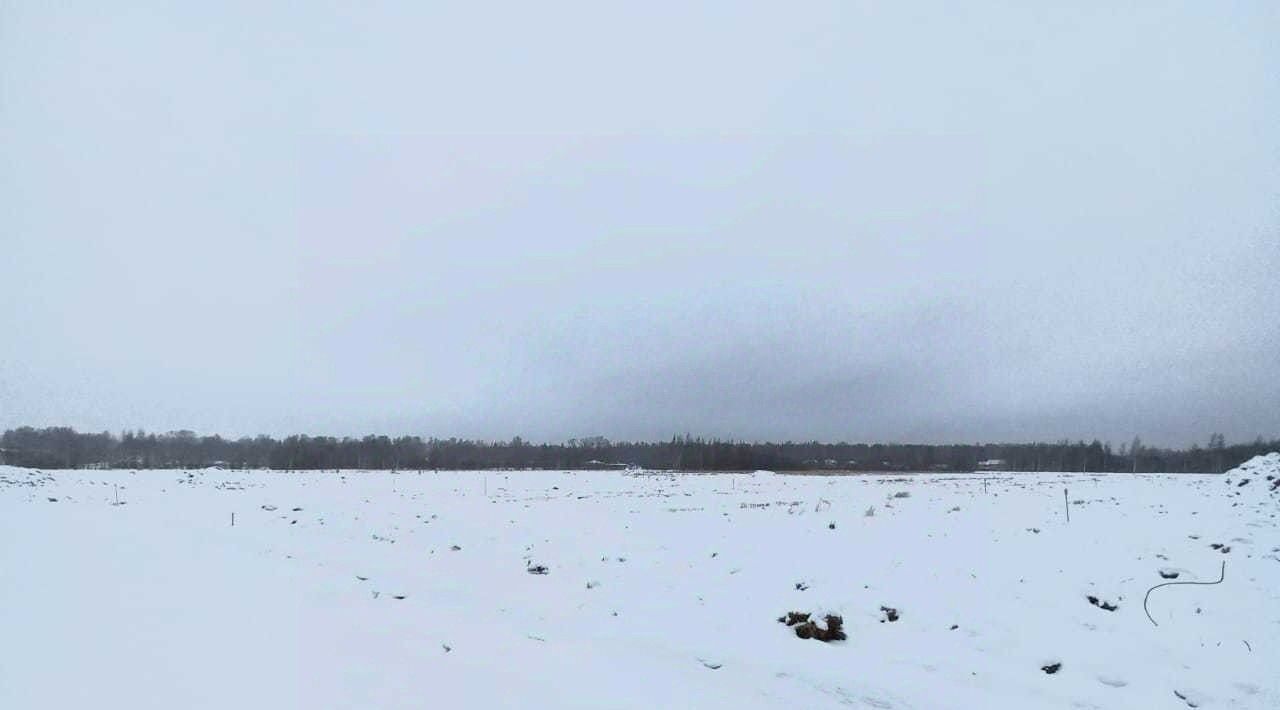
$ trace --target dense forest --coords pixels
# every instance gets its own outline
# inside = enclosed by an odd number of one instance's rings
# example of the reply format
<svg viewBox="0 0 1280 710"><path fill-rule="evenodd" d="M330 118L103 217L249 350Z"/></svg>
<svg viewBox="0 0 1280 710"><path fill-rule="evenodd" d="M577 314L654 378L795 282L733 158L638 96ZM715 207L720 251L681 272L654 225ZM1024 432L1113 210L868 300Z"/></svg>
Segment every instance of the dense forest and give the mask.
<svg viewBox="0 0 1280 710"><path fill-rule="evenodd" d="M663 442L613 442L599 436L552 444L531 444L517 437L507 441L368 436L359 439L296 435L278 439L266 436L226 439L219 436L201 436L187 430L159 434L140 431L81 433L67 427L35 428L23 427L6 431L0 439L0 463L39 468L198 468L211 466L292 470L349 469L419 470L424 469L578 469L636 467L648 469L705 471L730 470L974 471L979 470L1121 472L1222 472L1257 454L1280 450L1280 439L1228 445L1221 434L1210 435L1206 446L1172 449L1144 446L1138 437L1114 450L1109 443L1064 440L1054 443L928 445L924 444L859 444L810 442L752 443L678 436Z"/></svg>

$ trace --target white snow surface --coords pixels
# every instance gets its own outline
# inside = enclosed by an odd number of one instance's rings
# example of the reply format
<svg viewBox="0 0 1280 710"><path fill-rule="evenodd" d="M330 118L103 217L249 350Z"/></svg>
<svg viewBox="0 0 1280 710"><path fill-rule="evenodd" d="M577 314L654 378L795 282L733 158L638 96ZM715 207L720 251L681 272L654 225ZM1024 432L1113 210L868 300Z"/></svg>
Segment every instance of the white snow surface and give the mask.
<svg viewBox="0 0 1280 710"><path fill-rule="evenodd" d="M711 475L604 472L492 472L38 471L0 466L0 708L220 708L921 708L1280 708L1280 614L1279 454L1269 454L1224 475L1000 474L871 476ZM789 611L842 614L848 640L830 643L800 639L776 618ZM1226 561L1222 584L1165 586L1152 592L1144 614L1143 594L1165 581L1215 581ZM881 606L897 608L901 618L887 623Z"/></svg>

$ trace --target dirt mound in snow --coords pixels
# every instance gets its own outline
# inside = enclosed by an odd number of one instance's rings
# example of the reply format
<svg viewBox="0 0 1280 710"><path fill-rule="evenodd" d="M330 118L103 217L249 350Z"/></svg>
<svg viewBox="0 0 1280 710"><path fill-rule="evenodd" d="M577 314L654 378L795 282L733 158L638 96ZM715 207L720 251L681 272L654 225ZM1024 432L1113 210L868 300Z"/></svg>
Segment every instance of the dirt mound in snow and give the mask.
<svg viewBox="0 0 1280 710"><path fill-rule="evenodd" d="M1227 476L1237 476L1276 475L1280 475L1280 452L1274 452L1263 455L1258 455L1227 472Z"/></svg>
<svg viewBox="0 0 1280 710"><path fill-rule="evenodd" d="M845 640L847 637L843 630L843 620L841 616L829 614L825 616L826 628L820 626L810 618L810 613L792 611L777 619L780 623L784 623L794 629L796 636L802 639L813 639L825 642Z"/></svg>
<svg viewBox="0 0 1280 710"><path fill-rule="evenodd" d="M1280 452L1273 452L1268 454L1256 456L1224 474L1234 487L1241 488L1252 483L1260 490L1275 492L1280 488Z"/></svg>

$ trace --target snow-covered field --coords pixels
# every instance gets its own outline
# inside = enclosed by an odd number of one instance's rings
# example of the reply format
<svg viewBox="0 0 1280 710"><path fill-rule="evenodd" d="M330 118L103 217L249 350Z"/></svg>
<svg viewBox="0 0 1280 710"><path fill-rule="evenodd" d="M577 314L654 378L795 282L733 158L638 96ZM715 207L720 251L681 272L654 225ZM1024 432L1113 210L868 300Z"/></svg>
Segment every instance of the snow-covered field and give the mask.
<svg viewBox="0 0 1280 710"><path fill-rule="evenodd" d="M880 476L682 475L566 472L310 473L216 471L83 471L46 473L0 466L0 708L542 708L1151 708L1280 708L1280 496L1266 476L1280 476L1280 455L1225 475L1016 474ZM802 640L777 618L790 611L842 614L847 641ZM1222 584L1165 586L1149 594L1149 621L1142 602L1149 587L1168 581L1216 581L1226 562Z"/></svg>

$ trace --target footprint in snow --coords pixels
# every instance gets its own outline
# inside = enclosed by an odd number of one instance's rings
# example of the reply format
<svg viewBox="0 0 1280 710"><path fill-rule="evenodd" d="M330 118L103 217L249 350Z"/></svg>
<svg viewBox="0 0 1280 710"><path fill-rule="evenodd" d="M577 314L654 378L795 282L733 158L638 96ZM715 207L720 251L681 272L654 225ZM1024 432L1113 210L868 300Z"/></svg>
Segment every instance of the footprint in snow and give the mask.
<svg viewBox="0 0 1280 710"><path fill-rule="evenodd" d="M1250 683L1236 682L1232 686L1248 695L1255 695L1259 693L1260 689L1258 686Z"/></svg>
<svg viewBox="0 0 1280 710"><path fill-rule="evenodd" d="M1118 609L1118 605L1109 602L1092 595L1086 597L1089 603L1096 607L1097 607L1106 611L1115 611Z"/></svg>
<svg viewBox="0 0 1280 710"><path fill-rule="evenodd" d="M1128 685L1128 681L1118 677L1110 676L1098 676L1097 680L1104 685L1115 688L1120 688Z"/></svg>

